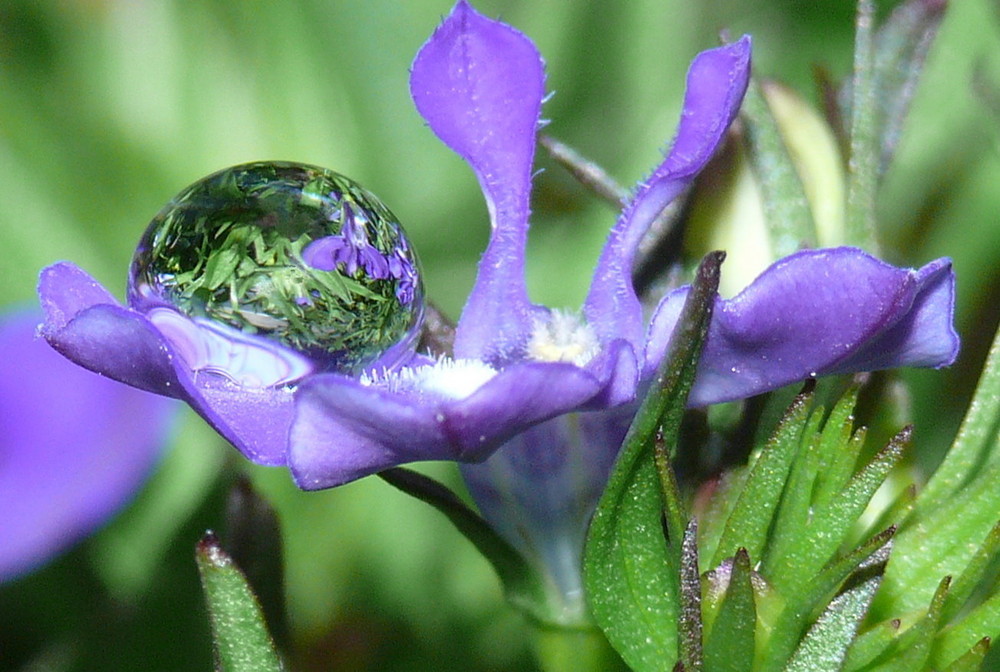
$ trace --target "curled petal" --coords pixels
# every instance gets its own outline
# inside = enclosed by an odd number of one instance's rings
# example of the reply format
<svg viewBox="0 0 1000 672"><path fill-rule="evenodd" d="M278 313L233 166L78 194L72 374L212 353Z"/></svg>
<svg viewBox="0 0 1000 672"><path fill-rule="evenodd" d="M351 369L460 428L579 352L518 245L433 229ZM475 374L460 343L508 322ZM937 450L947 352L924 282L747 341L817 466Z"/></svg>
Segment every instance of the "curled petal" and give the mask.
<svg viewBox="0 0 1000 672"><path fill-rule="evenodd" d="M915 295L912 307L898 323L873 340L851 357L841 362L831 373L844 373L857 371L886 369L903 366L939 368L954 363L959 351L960 340L953 324L955 293L955 279L950 260L942 258L929 263L917 271Z"/></svg>
<svg viewBox="0 0 1000 672"><path fill-rule="evenodd" d="M128 385L185 401L250 460L265 465L285 464L285 446L292 415L292 394L287 388L257 388L243 387L209 374L198 375L188 367L173 344L143 315L120 305L90 276L71 263L59 263L42 271L38 292L47 317L40 332L54 349L81 366Z"/></svg>
<svg viewBox="0 0 1000 672"><path fill-rule="evenodd" d="M71 364L35 334L40 315L25 313L0 320L0 481L0 582L31 569L95 530L130 499L156 464L174 406L169 400L123 386Z"/></svg>
<svg viewBox="0 0 1000 672"><path fill-rule="evenodd" d="M745 36L735 43L703 52L696 57L689 70L682 115L674 141L666 157L647 180L640 184L633 199L612 229L597 266L584 309L588 321L605 342L617 337L625 338L638 350L641 344L643 331L642 310L631 281L632 267L636 248L651 223L676 196L691 183L712 157L739 109L749 80L751 47L750 37Z"/></svg>
<svg viewBox="0 0 1000 672"><path fill-rule="evenodd" d="M314 376L300 385L296 395L296 414L291 433L289 463L298 486L308 490L332 487L399 464L428 460L484 461L500 444L527 428L552 417L584 406L609 384L569 363L522 363L500 372L468 396L460 399L446 399L392 391L333 374Z"/></svg>
<svg viewBox="0 0 1000 672"><path fill-rule="evenodd" d="M938 260L918 271L895 268L853 247L799 252L775 263L733 300L718 300L689 403L694 407L752 396L811 377L905 366L946 366L956 359L959 340L952 327L953 277L948 260ZM664 298L651 325L645 369L648 374L663 355L688 288L681 288Z"/></svg>
<svg viewBox="0 0 1000 672"><path fill-rule="evenodd" d="M516 29L478 14L465 0L459 0L449 16L419 52L411 71L411 93L418 110L441 140L470 164L477 175L488 204L492 226L490 243L480 263L476 283L463 312L456 336L455 351L458 357L501 359L521 347L533 323L524 278L524 265L535 135L544 93L543 63L533 43Z"/></svg>

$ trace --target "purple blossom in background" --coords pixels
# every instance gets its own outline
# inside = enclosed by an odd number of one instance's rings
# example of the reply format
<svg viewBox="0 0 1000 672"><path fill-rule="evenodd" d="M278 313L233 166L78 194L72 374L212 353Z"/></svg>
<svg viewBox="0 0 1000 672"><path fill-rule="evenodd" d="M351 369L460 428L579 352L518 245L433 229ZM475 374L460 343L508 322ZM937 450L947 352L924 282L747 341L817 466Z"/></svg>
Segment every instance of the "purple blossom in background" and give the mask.
<svg viewBox="0 0 1000 672"><path fill-rule="evenodd" d="M390 369L373 369L358 378L334 373L308 374L289 384L253 387L194 373L176 354L176 345L140 312L121 306L89 276L68 263L44 270L39 292L47 315L43 335L71 360L131 385L186 400L249 459L262 464L287 464L300 488L317 489L335 486L399 464L424 460L459 460L474 498L489 523L553 579L570 612L580 607L579 560L585 527L639 398L666 352L686 287L667 295L647 323L630 278L636 249L649 224L702 170L722 140L741 103L750 71L750 38L698 54L690 68L681 119L670 152L636 191L611 231L579 315L530 303L523 274L535 137L545 92L542 60L530 40L511 27L478 14L462 0L419 53L412 68L411 89L416 106L433 131L475 170L488 205L492 229L474 287L458 322L453 356L435 360L417 354ZM953 274L945 259L916 271L894 268L853 247L801 252L776 263L736 298L718 302L690 403L703 405L755 395L811 376L903 366L944 366L955 359L959 342L952 328ZM309 263L368 269L361 237L348 233L314 243ZM256 345L249 356L280 371L298 355L272 343ZM383 256L387 274L403 279L414 270Z"/></svg>
<svg viewBox="0 0 1000 672"><path fill-rule="evenodd" d="M152 470L160 454L174 405L164 398L131 389L72 365L35 334L39 316L35 313L18 313L0 317L0 512L0 582L11 579L33 569L95 530L129 501Z"/></svg>

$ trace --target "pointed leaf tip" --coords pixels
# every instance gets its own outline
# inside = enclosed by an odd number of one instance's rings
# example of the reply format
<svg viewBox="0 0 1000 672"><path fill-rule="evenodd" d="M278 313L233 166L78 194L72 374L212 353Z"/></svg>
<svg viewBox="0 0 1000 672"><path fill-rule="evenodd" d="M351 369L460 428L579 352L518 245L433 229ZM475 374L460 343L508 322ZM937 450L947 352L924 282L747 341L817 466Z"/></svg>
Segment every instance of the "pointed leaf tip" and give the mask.
<svg viewBox="0 0 1000 672"><path fill-rule="evenodd" d="M216 568L228 567L232 563L232 559L223 549L216 533L212 530L207 530L196 546L196 555L199 561L207 563Z"/></svg>
<svg viewBox="0 0 1000 672"><path fill-rule="evenodd" d="M242 572L222 548L216 535L209 529L196 545L195 555L211 622L216 665L215 669L221 672L281 672L282 666L257 601Z"/></svg>

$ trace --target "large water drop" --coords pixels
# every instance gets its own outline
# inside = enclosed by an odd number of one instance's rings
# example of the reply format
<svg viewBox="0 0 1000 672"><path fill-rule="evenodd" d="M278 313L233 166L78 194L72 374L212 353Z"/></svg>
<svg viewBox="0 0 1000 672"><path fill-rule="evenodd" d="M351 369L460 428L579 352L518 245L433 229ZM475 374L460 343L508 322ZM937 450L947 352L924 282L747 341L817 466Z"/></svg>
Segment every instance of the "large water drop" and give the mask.
<svg viewBox="0 0 1000 672"><path fill-rule="evenodd" d="M138 245L129 272L129 304L150 316L195 370L208 370L245 385L264 386L289 383L311 371L333 371L354 375L372 366L393 366L413 352L423 318L423 291L417 258L396 218L375 196L350 179L323 168L286 162L257 162L232 167L208 176L183 190L153 219ZM275 342L294 352L268 345Z"/></svg>

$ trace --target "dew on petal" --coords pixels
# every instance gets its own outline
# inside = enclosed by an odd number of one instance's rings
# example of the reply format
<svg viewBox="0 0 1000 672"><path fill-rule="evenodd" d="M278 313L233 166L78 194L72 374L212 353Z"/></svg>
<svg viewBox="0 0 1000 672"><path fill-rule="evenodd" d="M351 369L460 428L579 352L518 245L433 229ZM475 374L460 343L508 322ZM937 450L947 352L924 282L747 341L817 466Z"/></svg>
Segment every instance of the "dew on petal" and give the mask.
<svg viewBox="0 0 1000 672"><path fill-rule="evenodd" d="M280 364L267 363L267 349L277 343L302 355L310 370L356 374L370 366L393 367L414 350L423 317L423 292L418 261L397 219L378 198L348 178L326 169L294 163L256 162L225 169L196 182L179 193L150 223L133 257L129 278L129 302L142 312L168 308L192 320L209 339L190 352L192 367L211 371L248 385L284 384L305 370L295 355L277 353ZM231 349L222 348L225 333L233 336Z"/></svg>

